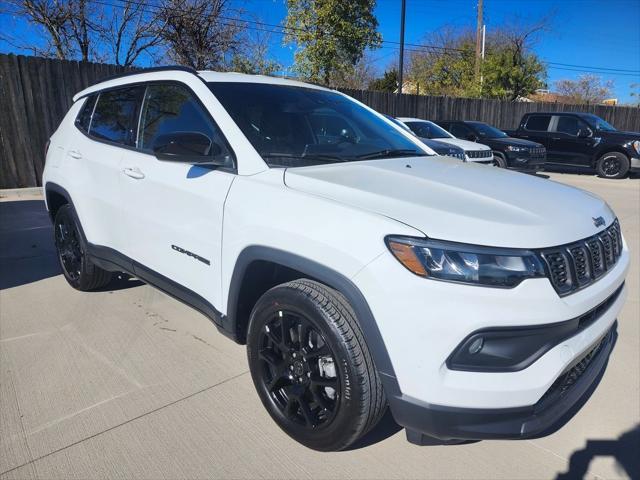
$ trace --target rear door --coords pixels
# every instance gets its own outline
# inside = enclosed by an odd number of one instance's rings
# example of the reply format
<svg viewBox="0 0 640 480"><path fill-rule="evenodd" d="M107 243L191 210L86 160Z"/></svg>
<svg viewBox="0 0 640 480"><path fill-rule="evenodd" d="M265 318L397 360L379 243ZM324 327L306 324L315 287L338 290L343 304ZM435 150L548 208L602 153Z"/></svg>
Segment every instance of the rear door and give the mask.
<svg viewBox="0 0 640 480"><path fill-rule="evenodd" d="M518 137L530 140L542 144L548 149L550 144L550 135L549 128L551 123L552 117L551 115L539 114L533 114L528 116L526 122L518 132Z"/></svg>
<svg viewBox="0 0 640 480"><path fill-rule="evenodd" d="M74 186L73 197L78 191L77 200L74 204L89 242L96 245L109 247L116 250L122 250L125 237L122 220L122 198L120 188L120 165L123 153L134 145L138 111L144 89L140 87L125 87L102 92L87 99L84 108L76 121L76 126L85 135L75 135L68 148L66 161L77 182Z"/></svg>
<svg viewBox="0 0 640 480"><path fill-rule="evenodd" d="M592 137L580 137L578 133L587 131L589 128L587 124L577 116L571 115L554 115L550 143L548 150L548 160L553 163L574 166L589 167L593 151L594 141Z"/></svg>
<svg viewBox="0 0 640 480"><path fill-rule="evenodd" d="M146 88L137 139L137 149L128 151L123 155L121 181L129 237L124 253L135 261L134 267L141 276L150 275L158 286L181 298L188 297L191 302L201 302L193 293L214 305L220 305L221 279L220 259L224 202L235 176L232 151L207 109L186 85L173 82L149 84ZM170 134L185 133L203 135L221 148L216 157L229 158L230 168L158 160L153 152ZM203 161L207 161L207 154L202 153Z"/></svg>

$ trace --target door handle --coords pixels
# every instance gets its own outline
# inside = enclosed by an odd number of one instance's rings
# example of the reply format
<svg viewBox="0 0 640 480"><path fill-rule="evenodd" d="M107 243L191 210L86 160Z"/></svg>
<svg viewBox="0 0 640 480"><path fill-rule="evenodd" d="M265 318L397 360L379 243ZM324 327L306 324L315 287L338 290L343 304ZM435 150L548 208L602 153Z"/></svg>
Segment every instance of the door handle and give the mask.
<svg viewBox="0 0 640 480"><path fill-rule="evenodd" d="M82 158L82 154L79 151L75 150L71 150L69 151L68 152L69 156L76 159L80 159Z"/></svg>
<svg viewBox="0 0 640 480"><path fill-rule="evenodd" d="M552 137L552 140L562 140L562 138L560 137Z"/></svg>
<svg viewBox="0 0 640 480"><path fill-rule="evenodd" d="M132 167L134 168L124 168L122 171L124 174L132 178L137 179L143 179L145 178L145 174L137 167Z"/></svg>

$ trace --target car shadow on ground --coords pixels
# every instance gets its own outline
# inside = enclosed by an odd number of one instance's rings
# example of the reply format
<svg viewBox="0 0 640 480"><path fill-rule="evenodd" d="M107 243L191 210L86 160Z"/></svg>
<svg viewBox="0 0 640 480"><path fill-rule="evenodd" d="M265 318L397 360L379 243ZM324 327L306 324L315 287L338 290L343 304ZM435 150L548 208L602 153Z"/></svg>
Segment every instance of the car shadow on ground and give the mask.
<svg viewBox="0 0 640 480"><path fill-rule="evenodd" d="M640 424L634 428L622 434L616 439L605 439L587 440L585 447L574 452L569 459L569 465L567 471L556 476L556 480L581 479L585 477L590 463L594 458L603 456L614 458L619 471L632 479L640 479Z"/></svg>
<svg viewBox="0 0 640 480"><path fill-rule="evenodd" d="M0 201L0 290L11 288L31 283L62 274L58 260L53 235L53 227L43 200ZM142 282L125 274L116 274L110 283L97 291L111 291L140 286Z"/></svg>

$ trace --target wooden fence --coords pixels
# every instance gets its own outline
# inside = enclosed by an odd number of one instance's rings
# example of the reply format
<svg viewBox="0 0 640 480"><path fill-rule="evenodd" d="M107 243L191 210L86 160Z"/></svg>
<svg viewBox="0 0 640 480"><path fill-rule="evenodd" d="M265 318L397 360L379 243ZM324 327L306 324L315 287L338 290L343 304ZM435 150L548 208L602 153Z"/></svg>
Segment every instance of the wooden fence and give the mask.
<svg viewBox="0 0 640 480"><path fill-rule="evenodd" d="M112 65L0 54L0 188L40 186L44 164L44 149L47 140L55 130L70 106L73 95L84 88L109 76L124 72L125 68ZM495 100L407 95L398 96L390 93L353 90L342 90L347 94L380 111L391 115L416 117L434 120L458 119L481 120L505 129L516 128L524 112L570 110L590 111L600 116L622 130L640 131L640 108L551 104L547 103L514 103Z"/></svg>

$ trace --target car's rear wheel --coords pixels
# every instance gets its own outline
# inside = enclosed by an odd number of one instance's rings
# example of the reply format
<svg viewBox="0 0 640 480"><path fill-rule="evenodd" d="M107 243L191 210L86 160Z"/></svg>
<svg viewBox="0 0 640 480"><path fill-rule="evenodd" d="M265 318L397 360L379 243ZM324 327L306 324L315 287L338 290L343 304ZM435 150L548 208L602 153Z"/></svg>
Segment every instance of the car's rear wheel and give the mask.
<svg viewBox="0 0 640 480"><path fill-rule="evenodd" d="M619 152L609 152L600 157L597 162L596 167L598 175L605 178L618 179L625 177L629 171L630 165L629 159L623 154Z"/></svg>
<svg viewBox="0 0 640 480"><path fill-rule="evenodd" d="M69 284L76 289L84 291L93 290L106 285L110 281L112 274L94 265L86 254L86 245L78 227L72 207L68 204L60 207L56 214L54 224L54 236L60 264L64 275Z"/></svg>
<svg viewBox="0 0 640 480"><path fill-rule="evenodd" d="M344 449L377 424L386 409L386 400L372 359L353 311L345 298L337 291L315 281L301 279L277 286L265 293L256 304L251 315L248 334L248 360L254 384L264 405L277 424L291 437L310 448L323 451L332 451Z"/></svg>
<svg viewBox="0 0 640 480"><path fill-rule="evenodd" d="M493 166L501 168L507 168L508 166L506 159L500 152L493 152L494 157L493 162Z"/></svg>

